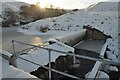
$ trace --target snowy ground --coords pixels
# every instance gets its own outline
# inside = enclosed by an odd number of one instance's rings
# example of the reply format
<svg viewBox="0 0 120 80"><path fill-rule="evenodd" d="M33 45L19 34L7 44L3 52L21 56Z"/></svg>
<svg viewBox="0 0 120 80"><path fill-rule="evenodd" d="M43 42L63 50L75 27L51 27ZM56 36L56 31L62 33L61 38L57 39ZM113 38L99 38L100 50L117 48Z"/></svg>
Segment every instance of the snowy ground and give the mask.
<svg viewBox="0 0 120 80"><path fill-rule="evenodd" d="M1 57L1 53L3 53L9 56L10 58L11 54L5 51L0 50L0 59L2 62L0 68L1 70L2 68L2 73L0 75L0 79L3 78L37 78L35 76L28 74L30 73L24 72L24 71L14 67L10 65L9 66L9 62L3 58Z"/></svg>
<svg viewBox="0 0 120 80"><path fill-rule="evenodd" d="M56 37L63 37L71 34L77 32L75 31L63 31L51 30L46 33L43 33L37 30L25 30L20 28L19 27L18 32L21 32L27 35L32 35L45 36L51 36L51 40L52 39Z"/></svg>

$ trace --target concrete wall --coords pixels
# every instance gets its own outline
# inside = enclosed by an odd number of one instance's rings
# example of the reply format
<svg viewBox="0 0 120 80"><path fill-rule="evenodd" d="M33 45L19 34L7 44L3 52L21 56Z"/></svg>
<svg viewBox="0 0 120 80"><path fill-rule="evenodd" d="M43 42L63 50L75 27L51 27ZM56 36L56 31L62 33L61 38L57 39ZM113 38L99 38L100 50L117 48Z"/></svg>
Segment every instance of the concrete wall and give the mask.
<svg viewBox="0 0 120 80"><path fill-rule="evenodd" d="M90 28L90 26L85 26L82 28L87 29L86 36L85 34L85 39L89 39L98 40L104 40L104 42L107 38L111 38L111 36L107 35L106 35L102 32L94 28Z"/></svg>
<svg viewBox="0 0 120 80"><path fill-rule="evenodd" d="M3 52L2 57L3 58L8 61L9 61L9 64L15 66L13 67L17 67L16 58L16 57L11 55L11 57L7 55L6 56Z"/></svg>
<svg viewBox="0 0 120 80"><path fill-rule="evenodd" d="M86 29L81 30L83 31L79 31L74 33L67 36L65 36L61 38L56 38L57 40L66 44L70 46L74 46L75 45L81 41L85 38L86 30Z"/></svg>
<svg viewBox="0 0 120 80"><path fill-rule="evenodd" d="M111 38L111 36L107 35L100 31L94 28L92 28L89 26L84 26L82 31L79 31L67 36L65 36L61 38L58 38L56 39L70 46L74 46L75 45L81 41L89 39L96 40L101 40L106 41L107 38Z"/></svg>

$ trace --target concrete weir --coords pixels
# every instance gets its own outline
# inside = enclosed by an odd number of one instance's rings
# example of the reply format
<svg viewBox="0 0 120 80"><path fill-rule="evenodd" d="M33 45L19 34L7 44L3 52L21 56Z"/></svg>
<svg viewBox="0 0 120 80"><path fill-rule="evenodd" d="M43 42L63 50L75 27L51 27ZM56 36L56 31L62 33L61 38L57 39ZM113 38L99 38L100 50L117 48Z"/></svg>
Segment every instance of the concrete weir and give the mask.
<svg viewBox="0 0 120 80"><path fill-rule="evenodd" d="M111 36L107 35L100 31L94 28L91 28L89 25L87 26L82 27L85 28L82 31L74 33L71 35L61 38L57 39L60 41L64 43L70 45L68 46L73 46L75 49L75 54L79 54L80 55L92 57L100 59L98 58L104 58L104 55L107 47L106 44L107 46L106 42L107 44L106 40L109 38L111 38ZM99 71L102 64L101 62L97 61L93 61L80 58L75 58L79 60L80 60L80 65L81 65L79 69L80 70L79 73L82 78L85 78L85 77L86 74L89 73L89 76L86 77L87 78L91 78L90 75L92 75L94 76L91 77L93 78L97 78L95 77L98 76L98 71ZM94 74L95 75L93 75L93 70L94 72L95 70Z"/></svg>
<svg viewBox="0 0 120 80"><path fill-rule="evenodd" d="M95 58L99 58L100 54L101 51L103 46L104 46L105 42L104 41L92 40L85 40L81 42L74 46L75 50L75 54L77 54L91 57ZM91 71L94 72L91 70L95 69L94 68L99 70L99 68L101 65L101 64L97 66L94 66L100 63L99 62L88 60L80 58L76 58L79 60L80 60L80 65L81 63L80 70L81 72L80 73L83 77L84 79L85 77L85 75ZM96 73L94 71L95 74L97 74L97 70Z"/></svg>
<svg viewBox="0 0 120 80"><path fill-rule="evenodd" d="M59 37L56 38L57 40L66 44L70 46L74 46L82 41L87 40L95 40L92 42L101 41L105 42L108 38L113 38L109 35L107 35L100 31L94 28L90 28L92 27L88 25L87 26L83 26L83 30L78 31L66 36L62 37L59 38Z"/></svg>
<svg viewBox="0 0 120 80"><path fill-rule="evenodd" d="M75 45L81 41L85 38L86 32L88 30L84 29L83 30L75 32L69 35L62 37L58 38L60 37L56 38L57 40L66 44L70 46L74 46Z"/></svg>

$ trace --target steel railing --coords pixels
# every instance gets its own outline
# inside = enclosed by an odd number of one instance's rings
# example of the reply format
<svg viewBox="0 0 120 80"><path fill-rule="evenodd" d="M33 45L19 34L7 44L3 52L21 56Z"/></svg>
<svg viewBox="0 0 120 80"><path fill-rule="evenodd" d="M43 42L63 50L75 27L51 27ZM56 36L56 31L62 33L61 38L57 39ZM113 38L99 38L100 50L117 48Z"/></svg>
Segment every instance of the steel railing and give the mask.
<svg viewBox="0 0 120 80"><path fill-rule="evenodd" d="M107 64L120 65L120 63L119 63L106 59L101 58L103 59L100 58L95 58L87 56L75 54L74 52L67 52L53 49L49 48L47 48L43 47L30 44L18 41L12 40L13 50L13 56L17 57L15 58L20 58L21 59L29 62L44 68L48 70L49 72L49 79L51 80L52 76L51 78L51 72L55 72L62 75L72 78L76 79L81 80L81 78L68 74L57 70L51 68L51 51L58 52L62 54L67 54L65 55L73 56L73 60L76 60L75 59L76 57L85 59L94 61L98 61L103 62ZM49 56L49 67L44 66L37 63L23 58L19 56L20 54L21 53L17 53L15 50L15 43L18 43L30 46L39 48L43 49L48 50ZM72 61L74 62L76 61L74 61Z"/></svg>

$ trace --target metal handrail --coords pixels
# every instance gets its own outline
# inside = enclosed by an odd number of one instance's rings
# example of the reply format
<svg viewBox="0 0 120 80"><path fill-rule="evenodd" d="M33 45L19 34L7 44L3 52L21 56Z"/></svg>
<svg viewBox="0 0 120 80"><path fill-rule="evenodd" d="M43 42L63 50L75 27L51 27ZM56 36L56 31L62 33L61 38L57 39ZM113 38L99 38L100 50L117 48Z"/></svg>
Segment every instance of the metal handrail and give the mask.
<svg viewBox="0 0 120 80"><path fill-rule="evenodd" d="M51 71L58 73L62 75L77 79L78 79L82 80L80 78L66 73L62 72L59 71L51 68L51 51L60 52L58 53L66 54L70 56L73 56L73 58L76 57L90 60L103 62L107 64L120 65L120 63L112 62L114 61L99 58L95 58L87 56L80 55L76 54L73 52L67 52L53 49L49 48L42 47L30 44L18 41L12 40L13 48L13 52L14 54L13 55L17 58L19 58L32 63L36 65L40 66L48 70L49 70L49 79L51 80ZM43 49L48 50L49 54L49 67L44 66L37 63L31 61L23 58L19 56L21 54L16 54L15 49L15 47L14 42L22 44L31 46L36 47Z"/></svg>
<svg viewBox="0 0 120 80"><path fill-rule="evenodd" d="M76 57L90 60L94 61L98 61L103 62L107 64L109 64L118 65L119 67L120 63L120 62L115 62L111 60L107 59L96 58L87 56L85 56L78 54L80 55L76 54L74 55L73 52L67 52L53 49L49 48L42 47L30 44L18 41L12 40L12 42L15 42L20 43L26 45L37 47L43 49L47 50L50 51L48 50L58 52L62 54L66 54L70 56L75 56ZM14 51L13 50L13 52L14 52Z"/></svg>
<svg viewBox="0 0 120 80"><path fill-rule="evenodd" d="M54 72L58 73L65 76L73 78L79 80L84 80L82 79L77 77L63 72L57 70L44 66L37 63L24 58L20 57L17 58L19 58L26 61L39 66L48 70L50 70Z"/></svg>
<svg viewBox="0 0 120 80"><path fill-rule="evenodd" d="M51 49L42 47L28 44L21 42L12 40L13 48L13 52L14 52L13 56L16 56L14 57L19 58L26 61L31 63L35 65L37 65L48 70L49 72L49 80L51 80L52 79L51 72L52 71L65 76L75 79L80 80L84 80L80 78L66 73L56 70L51 68L51 51L54 51ZM14 42L21 43L21 44L30 45L31 46L40 48L48 50L49 54L49 67L44 66L37 63L24 58L20 57L19 54L20 56L19 52L15 52L15 47ZM23 49L23 51L24 51L24 50Z"/></svg>

